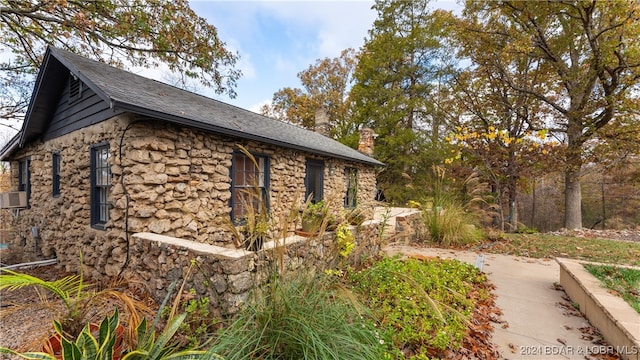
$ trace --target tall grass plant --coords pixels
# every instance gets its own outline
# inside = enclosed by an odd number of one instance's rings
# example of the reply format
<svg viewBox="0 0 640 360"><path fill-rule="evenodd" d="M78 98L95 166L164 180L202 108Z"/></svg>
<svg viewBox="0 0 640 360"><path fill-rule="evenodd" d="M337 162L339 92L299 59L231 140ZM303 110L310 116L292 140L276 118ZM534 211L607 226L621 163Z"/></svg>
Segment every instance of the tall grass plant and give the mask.
<svg viewBox="0 0 640 360"><path fill-rule="evenodd" d="M371 327L367 325L368 314L345 289L329 282L326 278L308 274L297 274L293 277L282 276L270 282L265 291L239 313L235 321L219 333L211 350L229 360L252 359L305 359L309 360L332 359L368 359L377 360L383 358L379 340Z"/></svg>
<svg viewBox="0 0 640 360"><path fill-rule="evenodd" d="M444 168L434 167L434 181L430 187L430 198L423 203L411 202L422 210L423 220L431 240L436 243L446 246L466 245L478 242L485 236L479 226L480 220L489 210L484 209L477 204L488 204L482 195L483 184L479 182L477 176L469 176L462 185L462 193L455 192L447 188ZM485 208L491 209L490 205Z"/></svg>

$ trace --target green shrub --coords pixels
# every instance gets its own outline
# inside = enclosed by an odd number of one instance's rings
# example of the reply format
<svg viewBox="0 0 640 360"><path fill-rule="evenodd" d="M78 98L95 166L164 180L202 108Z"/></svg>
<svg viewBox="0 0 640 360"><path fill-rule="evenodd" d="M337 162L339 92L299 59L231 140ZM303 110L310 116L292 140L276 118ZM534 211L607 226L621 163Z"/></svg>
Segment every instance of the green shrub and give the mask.
<svg viewBox="0 0 640 360"><path fill-rule="evenodd" d="M382 348L380 340L368 325L371 321L363 310L339 288L331 284L324 278L301 274L296 274L294 278L281 277L272 281L267 287L264 293L257 296L255 302L245 307L230 326L220 331L211 348L213 352L218 353L228 360L241 359L367 359L381 359Z"/></svg>
<svg viewBox="0 0 640 360"><path fill-rule="evenodd" d="M190 289L188 293L182 296L188 296L180 306L180 311L187 315L185 320L180 327L177 335L185 337L188 342L188 348L199 348L203 344L209 341L215 330L219 328L222 321L213 314L211 310L210 297L197 295L194 289Z"/></svg>
<svg viewBox="0 0 640 360"><path fill-rule="evenodd" d="M455 260L444 260L422 261L414 259L403 261L397 258L385 258L367 269L349 274L348 280L362 300L375 314L380 321L380 329L383 334L391 334L395 347L414 359L437 356L442 356L443 350L459 348L467 327L466 323L473 311L475 304L469 297L470 292L474 290L474 284L484 282L486 277L473 267Z"/></svg>
<svg viewBox="0 0 640 360"><path fill-rule="evenodd" d="M121 351L123 350L116 345L117 341L116 328L119 323L119 314L117 308L113 315L104 318L97 330L92 330L89 324L86 324L78 335L76 339L70 339L65 336L62 326L57 320L54 323L56 341L60 347L57 356L54 353L54 348L50 346L51 353L35 352L18 353L7 348L0 348L0 353L4 353L20 357L26 359L33 359L54 360L57 358L64 360L70 359L77 360L111 360L115 357L119 358L120 354L115 353L117 347Z"/></svg>
<svg viewBox="0 0 640 360"><path fill-rule="evenodd" d="M336 231L336 235L337 243L339 254L342 258L348 258L351 253L356 245L354 236L348 225L345 223L340 223L337 227Z"/></svg>

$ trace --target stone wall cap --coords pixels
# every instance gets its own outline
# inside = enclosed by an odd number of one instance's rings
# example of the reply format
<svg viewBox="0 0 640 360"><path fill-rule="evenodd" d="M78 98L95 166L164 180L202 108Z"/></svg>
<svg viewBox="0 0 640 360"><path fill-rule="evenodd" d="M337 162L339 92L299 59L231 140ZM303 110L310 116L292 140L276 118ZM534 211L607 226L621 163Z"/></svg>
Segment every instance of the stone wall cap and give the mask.
<svg viewBox="0 0 640 360"><path fill-rule="evenodd" d="M192 250L199 253L209 254L218 257L230 259L236 259L244 257L250 252L242 249L231 249L219 246L207 244L185 239L151 233L145 232L140 233L136 233L132 235L133 238L142 240L153 241L164 244L182 247Z"/></svg>

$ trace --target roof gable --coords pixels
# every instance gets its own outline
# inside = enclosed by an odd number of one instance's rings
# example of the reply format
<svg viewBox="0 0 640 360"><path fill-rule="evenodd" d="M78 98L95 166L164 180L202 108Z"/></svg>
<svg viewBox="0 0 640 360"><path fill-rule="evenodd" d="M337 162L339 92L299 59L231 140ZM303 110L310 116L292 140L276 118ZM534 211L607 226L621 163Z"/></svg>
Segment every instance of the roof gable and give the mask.
<svg viewBox="0 0 640 360"><path fill-rule="evenodd" d="M42 134L46 129L46 115L52 111L55 101L49 99L52 82L60 84L65 81L54 81L57 76L66 75L66 69L75 75L92 90L115 111L127 111L226 135L353 161L375 165L384 164L330 138L308 130L254 113L250 111L187 91L150 79L53 47L49 47L42 65L22 131L20 146Z"/></svg>

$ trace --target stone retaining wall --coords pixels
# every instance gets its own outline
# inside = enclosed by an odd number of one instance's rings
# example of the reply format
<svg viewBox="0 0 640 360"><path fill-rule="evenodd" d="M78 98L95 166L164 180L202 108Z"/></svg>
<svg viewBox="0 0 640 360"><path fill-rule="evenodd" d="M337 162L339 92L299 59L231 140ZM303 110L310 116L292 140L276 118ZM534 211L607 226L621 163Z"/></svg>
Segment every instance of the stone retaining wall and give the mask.
<svg viewBox="0 0 640 360"><path fill-rule="evenodd" d="M280 242L267 242L262 250L255 252L238 249L232 249L149 233L140 233L133 235L130 250L131 260L124 274L129 279L137 279L149 285L153 297L159 302L165 297L171 283L177 281L181 284L185 280L185 289L194 290L197 297L208 297L215 316L222 317L236 313L242 304L247 301L253 290L262 286L275 274L305 271L321 272L327 269L334 269L339 262L356 264L379 253L382 239L378 237L380 223L372 223L358 228L352 227L356 240L357 246L346 260L339 256L334 232L328 232L319 237L307 238L293 235Z"/></svg>

